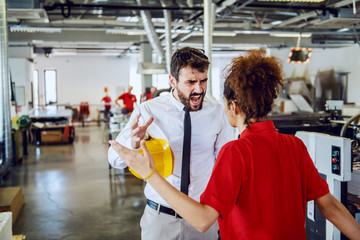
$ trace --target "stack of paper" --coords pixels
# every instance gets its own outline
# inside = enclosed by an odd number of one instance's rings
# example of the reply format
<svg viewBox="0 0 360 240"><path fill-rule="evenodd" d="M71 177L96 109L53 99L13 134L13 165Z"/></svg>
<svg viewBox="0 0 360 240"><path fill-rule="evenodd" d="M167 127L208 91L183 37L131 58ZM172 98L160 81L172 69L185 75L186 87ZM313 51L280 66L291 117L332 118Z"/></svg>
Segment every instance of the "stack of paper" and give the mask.
<svg viewBox="0 0 360 240"><path fill-rule="evenodd" d="M348 192L355 195L360 195L360 162L355 162L353 165L353 169L351 181L348 182Z"/></svg>

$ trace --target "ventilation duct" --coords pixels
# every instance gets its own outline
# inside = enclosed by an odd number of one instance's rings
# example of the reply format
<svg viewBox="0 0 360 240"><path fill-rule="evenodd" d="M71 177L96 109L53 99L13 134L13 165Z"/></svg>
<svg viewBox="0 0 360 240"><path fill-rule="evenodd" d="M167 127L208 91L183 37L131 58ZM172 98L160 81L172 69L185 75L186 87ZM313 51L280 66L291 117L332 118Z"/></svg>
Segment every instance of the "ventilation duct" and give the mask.
<svg viewBox="0 0 360 240"><path fill-rule="evenodd" d="M7 8L41 8L40 1L38 0L7 0L6 2Z"/></svg>
<svg viewBox="0 0 360 240"><path fill-rule="evenodd" d="M7 0L7 18L13 21L19 21L23 19L30 20L41 20L45 22L48 22L48 18L46 10L42 8L42 5L39 0Z"/></svg>
<svg viewBox="0 0 360 240"><path fill-rule="evenodd" d="M153 63L149 62L141 62L143 63L139 63L137 73L140 74L148 75L155 74L165 74L167 73L166 64Z"/></svg>
<svg viewBox="0 0 360 240"><path fill-rule="evenodd" d="M321 21L317 23L318 25L323 26L327 26L332 27L336 26L343 27L359 23L360 21L359 15L360 16L359 10L354 14L352 9L348 8L340 8L336 16L333 14L327 11L325 15L321 17Z"/></svg>
<svg viewBox="0 0 360 240"><path fill-rule="evenodd" d="M159 58L159 61L162 62L164 57L163 49L162 49L160 41L158 36L156 32L151 20L151 16L149 11L141 10L140 13L144 28L147 34L148 39L153 49L156 53ZM138 5L141 6L145 5L144 0L137 0Z"/></svg>

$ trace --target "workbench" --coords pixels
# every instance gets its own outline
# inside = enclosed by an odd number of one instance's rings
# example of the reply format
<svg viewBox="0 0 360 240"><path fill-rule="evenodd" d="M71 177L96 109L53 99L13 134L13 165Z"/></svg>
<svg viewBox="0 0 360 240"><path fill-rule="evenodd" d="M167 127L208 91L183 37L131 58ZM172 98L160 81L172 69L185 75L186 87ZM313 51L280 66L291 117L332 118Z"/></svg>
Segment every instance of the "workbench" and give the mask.
<svg viewBox="0 0 360 240"><path fill-rule="evenodd" d="M45 109L34 109L30 112L29 116L32 122L31 131L33 135L33 141L31 141L37 145L46 144L53 144L72 143L74 139L75 135L75 131L72 122L72 111L68 109L55 109L47 108Z"/></svg>

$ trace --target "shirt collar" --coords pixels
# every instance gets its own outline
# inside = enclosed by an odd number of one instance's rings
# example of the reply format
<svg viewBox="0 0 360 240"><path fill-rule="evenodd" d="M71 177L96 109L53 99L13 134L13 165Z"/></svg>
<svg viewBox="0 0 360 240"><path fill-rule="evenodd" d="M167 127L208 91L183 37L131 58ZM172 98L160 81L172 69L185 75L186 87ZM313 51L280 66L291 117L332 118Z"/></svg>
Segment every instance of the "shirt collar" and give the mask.
<svg viewBox="0 0 360 240"><path fill-rule="evenodd" d="M262 134L271 133L275 131L276 131L276 129L272 121L268 120L269 121L264 121L253 123L241 133L240 138L245 137L248 135L256 133L258 134Z"/></svg>
<svg viewBox="0 0 360 240"><path fill-rule="evenodd" d="M170 101L179 111L183 111L184 107L184 105L175 98L173 94L174 89L172 88L170 92L170 94L168 94Z"/></svg>

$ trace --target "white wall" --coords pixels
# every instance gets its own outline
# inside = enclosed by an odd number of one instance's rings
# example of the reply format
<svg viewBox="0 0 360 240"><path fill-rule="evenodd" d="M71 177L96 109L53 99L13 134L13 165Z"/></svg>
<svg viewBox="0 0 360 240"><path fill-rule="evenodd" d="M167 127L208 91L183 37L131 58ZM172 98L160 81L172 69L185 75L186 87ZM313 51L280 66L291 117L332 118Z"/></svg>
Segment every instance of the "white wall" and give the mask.
<svg viewBox="0 0 360 240"><path fill-rule="evenodd" d="M43 86L44 76L44 70L57 70L58 92L58 103L78 104L82 101L86 101L90 104L99 104L101 99L104 95L104 87L108 87L110 96L114 99L122 92L127 89L127 86L129 82L129 59L112 57L83 57L78 56L64 57L35 57L35 70L39 70L39 81L41 86Z"/></svg>
<svg viewBox="0 0 360 240"><path fill-rule="evenodd" d="M11 75L12 81L15 82L16 88L21 88L25 89L24 95L21 96L16 96L16 97L18 101L18 107L19 105L18 111L19 115L24 114L22 113L27 113L28 109L28 105L31 100L32 93L31 92L31 84L33 76L33 63L27 59L25 58L9 58L9 64ZM25 105L19 103L19 99L24 101ZM20 92L18 90L18 95L19 95ZM12 113L12 116L14 116L14 113Z"/></svg>
<svg viewBox="0 0 360 240"><path fill-rule="evenodd" d="M129 84L131 63L132 56L120 58L105 56L54 56L48 57L40 56L35 58L35 70L39 70L40 104L44 104L44 70L57 70L58 104L70 104L75 105L86 100L90 105L90 116L97 119L97 111L101 105L101 99L105 96L104 87L108 87L108 92L113 101L122 93L126 91Z"/></svg>

